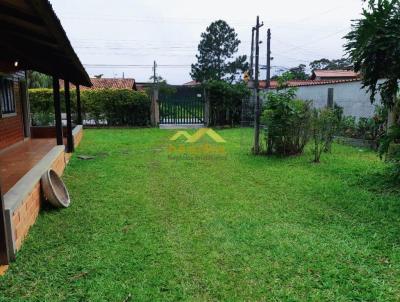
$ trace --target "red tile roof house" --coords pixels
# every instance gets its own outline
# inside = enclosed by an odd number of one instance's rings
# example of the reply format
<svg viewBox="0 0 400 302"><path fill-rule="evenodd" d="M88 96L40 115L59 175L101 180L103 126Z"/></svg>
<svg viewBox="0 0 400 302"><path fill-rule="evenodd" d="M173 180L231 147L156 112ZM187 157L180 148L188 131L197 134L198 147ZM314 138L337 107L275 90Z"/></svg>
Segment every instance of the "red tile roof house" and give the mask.
<svg viewBox="0 0 400 302"><path fill-rule="evenodd" d="M311 80L315 80L319 81L326 80L324 81L335 80L347 80L358 79L360 78L360 74L350 70L314 70L312 73Z"/></svg>
<svg viewBox="0 0 400 302"><path fill-rule="evenodd" d="M7 264L14 259L23 242L40 211L42 199L40 177L50 169L54 169L60 176L75 147L80 141L83 134L82 126L78 125L74 130L72 127L71 110L69 94L69 81L78 87L83 86L91 86L90 79L73 49L61 24L48 0L20 0L16 1L0 0L0 11L6 14L7 18L0 18L0 26L2 33L0 40L0 191L0 267ZM55 137L50 139L33 139L30 132L29 109L29 101L27 95L26 70L35 70L53 76L55 124ZM65 79L64 83L67 118L66 137L64 141L61 119L60 88L58 79ZM78 120L81 120L80 105L80 93L77 89Z"/></svg>
<svg viewBox="0 0 400 302"><path fill-rule="evenodd" d="M362 88L361 78L353 72L344 73L340 72L324 72L322 73L315 73L324 79L316 80L306 80L302 81L296 80L289 81L289 87L297 87L296 94L297 98L312 101L314 107L319 108L336 104L342 107L346 116L353 116L357 118L366 117L373 117L375 112L375 105L380 103L381 100L379 95L377 95L375 104L372 105L370 99L370 95L365 88ZM271 81L270 89L276 89L279 84L275 81ZM266 81L261 81L260 84L261 89L265 89L266 85Z"/></svg>
<svg viewBox="0 0 400 302"><path fill-rule="evenodd" d="M138 91L136 84L135 79L129 78L91 78L90 80L93 86L89 87L82 87L81 90L89 90L110 89L126 89ZM63 87L65 81L61 80L60 81L60 86ZM75 88L74 86L71 87Z"/></svg>

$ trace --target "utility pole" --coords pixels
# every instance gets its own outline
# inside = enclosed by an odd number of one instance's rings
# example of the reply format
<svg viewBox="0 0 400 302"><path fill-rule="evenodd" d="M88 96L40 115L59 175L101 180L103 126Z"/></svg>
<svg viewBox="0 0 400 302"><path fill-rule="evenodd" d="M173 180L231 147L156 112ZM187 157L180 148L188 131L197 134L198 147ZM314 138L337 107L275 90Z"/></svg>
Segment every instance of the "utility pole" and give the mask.
<svg viewBox="0 0 400 302"><path fill-rule="evenodd" d="M251 48L250 63L250 79L252 80L254 79L253 74L254 76L254 45L255 27L253 27L252 30Z"/></svg>
<svg viewBox="0 0 400 302"><path fill-rule="evenodd" d="M272 30L268 29L267 36L267 54L266 79L266 89L268 89L270 88L271 74L271 31Z"/></svg>
<svg viewBox="0 0 400 302"><path fill-rule="evenodd" d="M157 65L156 61L154 61L153 68L153 83L155 87L156 82L156 78L157 72L156 74Z"/></svg>
<svg viewBox="0 0 400 302"><path fill-rule="evenodd" d="M267 57L266 76L266 88L267 92L270 88L271 84L271 31L272 30L268 29L267 34ZM267 143L268 147L267 148L267 154L272 154L272 143L269 138L269 140Z"/></svg>
<svg viewBox="0 0 400 302"><path fill-rule="evenodd" d="M259 83L259 43L260 45L259 36L259 32L260 28L265 24L261 23L260 25L259 16L257 16L257 23L255 28L256 32L256 48L255 53L256 51L255 58L255 91L256 95L255 114L255 129L254 146L253 151L256 156L260 153L260 106Z"/></svg>

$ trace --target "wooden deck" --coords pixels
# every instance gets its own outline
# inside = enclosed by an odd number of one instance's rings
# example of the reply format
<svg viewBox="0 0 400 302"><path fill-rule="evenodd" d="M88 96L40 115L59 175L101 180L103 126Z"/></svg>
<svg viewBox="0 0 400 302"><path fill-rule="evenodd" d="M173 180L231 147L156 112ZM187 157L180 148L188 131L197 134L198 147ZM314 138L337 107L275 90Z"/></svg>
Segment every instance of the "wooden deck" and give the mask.
<svg viewBox="0 0 400 302"><path fill-rule="evenodd" d="M13 186L43 158L56 144L56 139L30 139L12 146L4 150L0 151L0 182L3 194L7 193Z"/></svg>

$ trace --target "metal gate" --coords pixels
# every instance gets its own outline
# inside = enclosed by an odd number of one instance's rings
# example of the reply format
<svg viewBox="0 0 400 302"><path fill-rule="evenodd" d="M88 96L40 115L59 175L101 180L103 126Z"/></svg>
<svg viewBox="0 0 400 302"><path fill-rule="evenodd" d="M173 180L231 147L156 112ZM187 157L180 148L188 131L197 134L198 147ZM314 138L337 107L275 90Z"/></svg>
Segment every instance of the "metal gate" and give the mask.
<svg viewBox="0 0 400 302"><path fill-rule="evenodd" d="M205 118L205 104L203 90L199 87L175 86L167 86L159 90L159 96L160 124L187 124L191 125L195 124L199 125L204 124Z"/></svg>

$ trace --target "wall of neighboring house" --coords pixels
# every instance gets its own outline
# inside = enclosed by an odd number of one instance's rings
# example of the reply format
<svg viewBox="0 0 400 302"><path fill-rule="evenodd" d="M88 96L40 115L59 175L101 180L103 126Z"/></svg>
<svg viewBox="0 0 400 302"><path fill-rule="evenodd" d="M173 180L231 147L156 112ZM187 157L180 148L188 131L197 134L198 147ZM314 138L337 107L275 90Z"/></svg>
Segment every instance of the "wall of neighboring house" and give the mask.
<svg viewBox="0 0 400 302"><path fill-rule="evenodd" d="M4 78L9 79L13 81L13 89L15 104L15 112L8 114L0 114L0 149L3 149L23 140L24 138L24 127L22 110L21 91L21 85L20 81L25 80L24 73L15 73L17 74L8 75L0 74L0 78Z"/></svg>
<svg viewBox="0 0 400 302"><path fill-rule="evenodd" d="M362 88L361 81L357 81L353 82L323 85L303 86L297 88L297 97L301 99L313 101L313 105L317 108L321 108L328 105L328 94L329 88L333 88L333 102L344 108L344 115L349 116L355 116L356 118L365 117L372 117L375 112L375 105L371 104L370 95L367 90ZM375 104L379 104L381 100L379 95L377 94Z"/></svg>

